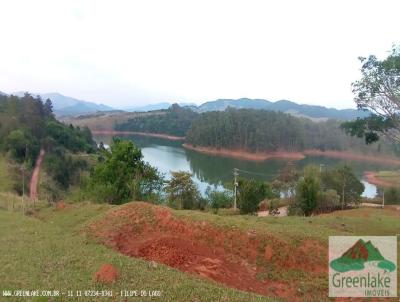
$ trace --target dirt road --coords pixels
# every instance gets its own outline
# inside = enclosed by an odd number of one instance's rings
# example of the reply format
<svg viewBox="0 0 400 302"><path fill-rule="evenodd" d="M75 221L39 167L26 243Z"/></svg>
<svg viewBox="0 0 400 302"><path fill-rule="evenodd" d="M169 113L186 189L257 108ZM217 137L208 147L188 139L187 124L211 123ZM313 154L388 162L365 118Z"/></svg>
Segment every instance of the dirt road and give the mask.
<svg viewBox="0 0 400 302"><path fill-rule="evenodd" d="M30 182L30 199L33 200L37 199L38 197L38 190L37 190L39 179L40 170L41 166L45 153L44 149L41 149L34 168Z"/></svg>

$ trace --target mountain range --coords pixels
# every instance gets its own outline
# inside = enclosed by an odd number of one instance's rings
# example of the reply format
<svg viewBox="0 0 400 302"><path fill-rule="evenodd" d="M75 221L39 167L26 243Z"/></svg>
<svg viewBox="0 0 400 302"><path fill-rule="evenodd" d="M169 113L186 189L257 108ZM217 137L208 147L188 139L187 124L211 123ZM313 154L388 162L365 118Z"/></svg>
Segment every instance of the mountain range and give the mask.
<svg viewBox="0 0 400 302"><path fill-rule="evenodd" d="M242 98L240 99L218 99L214 101L206 102L198 106L193 103L177 103L182 107L189 108L195 112L220 111L226 110L228 107L240 109L240 108L259 109L284 112L295 116L308 118L317 121L321 121L329 119L346 120L356 119L358 117L366 117L371 113L353 109L344 109L328 108L323 106L300 104L286 100L282 100L273 102L263 99L256 99ZM53 103L54 111L57 116L74 116L94 113L101 111L114 111L118 109L106 105L77 99L54 92L55 93L30 93L33 95L39 95L44 100L51 99ZM142 112L167 109L173 104L166 102L152 104L134 107L134 106L123 108L124 111L133 112ZM26 92L20 91L11 94L21 97ZM0 91L0 95L5 93Z"/></svg>
<svg viewBox="0 0 400 302"><path fill-rule="evenodd" d="M103 104L99 104L92 102L85 101L77 99L67 96L54 92L56 93L30 93L34 96L39 95L43 101L50 99L53 104L54 113L58 116L69 116L85 114L101 111L111 111L116 109L109 106ZM18 91L11 94L16 96L21 97L27 92L23 91Z"/></svg>
<svg viewBox="0 0 400 302"><path fill-rule="evenodd" d="M254 99L242 98L240 99L219 99L215 101L207 102L199 106L198 109L200 112L213 111L222 111L229 107L236 108L243 108L260 109L274 111L279 111L302 117L307 117L313 119L327 119L348 120L355 119L358 117L366 117L371 113L353 109L343 109L329 108L321 106L300 104L286 100L282 100L274 102L262 99Z"/></svg>

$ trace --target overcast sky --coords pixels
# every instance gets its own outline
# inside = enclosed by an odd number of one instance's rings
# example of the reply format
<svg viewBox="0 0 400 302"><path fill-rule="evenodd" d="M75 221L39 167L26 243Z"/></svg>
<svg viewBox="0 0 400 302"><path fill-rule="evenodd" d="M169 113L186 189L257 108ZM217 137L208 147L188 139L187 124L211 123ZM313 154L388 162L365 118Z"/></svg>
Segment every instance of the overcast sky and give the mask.
<svg viewBox="0 0 400 302"><path fill-rule="evenodd" d="M330 1L294 0L229 1L210 0L110 1L0 0L0 90L9 93L14 91L55 92L90 101L101 102L115 107L132 106L160 102L191 102L200 103L221 98L262 98L274 101L286 98L295 102L342 108L354 108L351 83L359 77L360 64L357 57L372 54L384 57L394 43L400 43L400 0L334 0Z"/></svg>

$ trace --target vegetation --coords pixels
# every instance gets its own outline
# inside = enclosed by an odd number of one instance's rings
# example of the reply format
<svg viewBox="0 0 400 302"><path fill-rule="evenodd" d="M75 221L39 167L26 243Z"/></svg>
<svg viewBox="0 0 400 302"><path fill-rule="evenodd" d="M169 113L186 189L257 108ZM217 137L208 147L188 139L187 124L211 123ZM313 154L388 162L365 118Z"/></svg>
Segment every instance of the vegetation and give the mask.
<svg viewBox="0 0 400 302"><path fill-rule="evenodd" d="M88 223L101 217L107 212L116 210L119 206L79 203L62 210L57 210L52 207L45 207L36 212L34 216L24 216L19 213L0 209L0 266L8 269L0 271L0 278L3 290L15 290L21 288L55 290L112 290L117 293L134 285L140 289L162 291L162 299L168 301L232 301L274 301L274 299L225 287L190 274L171 269L164 265L153 266L143 259L127 257L96 242L82 231ZM328 236L337 235L377 235L395 234L400 228L400 220L397 212L389 209L380 210L363 208L340 212L329 215L309 217L283 217L278 219L243 216L219 216L197 211L173 211L174 215L187 220L205 221L226 229L239 230L246 232L254 231L258 234L265 234L269 236L279 236L280 240L295 248L298 241L314 239L328 245ZM327 288L326 277L318 278L313 274L301 274L302 291L309 294L308 299L319 294L319 301L329 301L326 297ZM110 263L120 271L120 278L112 284L104 284L93 281L93 276L103 263ZM295 270L272 270L268 273L273 279L286 282L299 277L300 272ZM99 301L98 297L86 297L86 301ZM80 297L71 297L69 301L82 301ZM110 298L104 297L101 301L114 301L115 297ZM4 198L0 196L0 203L5 202ZM281 250L283 254L289 250Z"/></svg>
<svg viewBox="0 0 400 302"><path fill-rule="evenodd" d="M266 198L273 198L277 197L272 191L270 184L250 179L238 179L237 196L237 205L240 210L241 214L251 214L257 212L260 202Z"/></svg>
<svg viewBox="0 0 400 302"><path fill-rule="evenodd" d="M88 222L98 218L109 210L115 209L115 205L79 203L64 210L57 210L52 207L44 207L32 217L24 216L17 212L7 211L0 208L0 264L4 269L0 270L0 277L2 290L13 290L26 289L74 291L79 290L113 290L114 297L68 297L68 301L74 302L81 301L114 301L121 290L144 290L149 291L158 290L162 292L161 301L194 301L199 298L204 302L220 300L235 301L274 301L269 298L228 288L192 275L175 270L164 265L150 266L148 261L140 258L132 258L121 254L96 242L82 231ZM116 267L120 273L120 278L112 284L106 284L95 282L93 277L95 273L104 263L109 263ZM32 301L49 301L42 298ZM0 206L4 200L0 195ZM58 297L53 301L61 301Z"/></svg>
<svg viewBox="0 0 400 302"><path fill-rule="evenodd" d="M378 146L372 147L366 147L361 139L347 137L340 128L340 123L333 120L329 120L325 122L316 123L307 119L294 117L288 114L263 110L241 109L234 109L230 108L222 112L209 112L203 113L192 124L186 135L186 142L194 146L217 148L236 149L252 152L279 151L301 151L305 149L332 150L342 151L346 150L364 152L373 152L383 154L392 154L396 150L391 145L382 143Z"/></svg>
<svg viewBox="0 0 400 302"><path fill-rule="evenodd" d="M167 194L167 201L170 206L176 209L197 209L201 207L200 193L197 186L193 181L190 173L182 171L178 171L176 172L171 172L172 176L170 180L167 183L165 190Z"/></svg>
<svg viewBox="0 0 400 302"><path fill-rule="evenodd" d="M346 207L351 203L356 204L360 202L361 196L364 190L364 185L360 181L354 174L352 170L349 166L345 165L344 166L340 166L326 172L321 175L324 186L327 188L335 190L340 197L342 209Z"/></svg>
<svg viewBox="0 0 400 302"><path fill-rule="evenodd" d="M172 135L177 136L185 136L186 133L193 121L197 118L198 114L187 108L183 108L176 104L173 104L169 109L165 111L165 114L155 115L141 115L137 116L115 126L115 130L122 131L132 131L143 132L160 133Z"/></svg>
<svg viewBox="0 0 400 302"><path fill-rule="evenodd" d="M6 160L3 156L0 155L0 192L12 192L14 189L12 179L12 173L10 173L10 168Z"/></svg>
<svg viewBox="0 0 400 302"><path fill-rule="evenodd" d="M83 160L70 156L71 154L84 153L91 153L95 151L96 145L88 128L82 129L64 125L56 120L53 114L52 102L49 99L44 102L39 98L26 94L22 97L0 95L0 152L7 156L11 160L27 168L27 175L32 168L41 149L45 150L47 154L45 161L45 167L50 176L52 176L55 181L54 185L60 187L64 190L68 188L73 182L80 170L87 167ZM18 186L14 186L16 192L21 192Z"/></svg>
<svg viewBox="0 0 400 302"><path fill-rule="evenodd" d="M384 187L378 187L376 197L370 200L364 202L369 202L381 205L396 205L400 204L400 187L396 187L392 186L393 187L388 187L382 188Z"/></svg>
<svg viewBox="0 0 400 302"><path fill-rule="evenodd" d="M223 208L230 208L232 207L233 199L233 194L231 191L227 190L220 191L215 189L211 189L211 188L212 187L208 186L205 193L208 205L216 212L220 209Z"/></svg>
<svg viewBox="0 0 400 302"><path fill-rule="evenodd" d="M152 167L147 163L143 161L143 156L140 149L138 148L130 141L114 138L109 150L102 148L100 151L99 161L91 172L87 189L88 191L96 200L115 204L120 204L133 199L140 200L147 200L154 197L161 190L163 183L163 177L156 168Z"/></svg>
<svg viewBox="0 0 400 302"><path fill-rule="evenodd" d="M344 209L357 204L361 201L361 195L364 190L364 186L357 178L352 170L349 166L344 165L325 171L319 171L317 167L313 166L309 166L305 168L302 176L297 183L295 197L289 207L289 215L304 215L309 216L316 213L330 212L334 210Z"/></svg>
<svg viewBox="0 0 400 302"><path fill-rule="evenodd" d="M391 54L387 58L380 60L375 56L370 56L367 58L359 58L362 64L361 71L362 75L361 79L353 83L353 92L355 95L355 101L359 109L370 110L373 114L369 117L358 119L355 121L343 123L343 127L349 135L360 137L364 137L367 144L378 141L381 135L388 137L396 142L400 142L400 50L400 46L392 48Z"/></svg>
<svg viewBox="0 0 400 302"><path fill-rule="evenodd" d="M297 191L296 198L297 196L297 201L303 213L307 216L309 216L315 211L319 197L321 186L317 168L312 166L306 168L304 173L304 177L302 177L298 183L297 187Z"/></svg>

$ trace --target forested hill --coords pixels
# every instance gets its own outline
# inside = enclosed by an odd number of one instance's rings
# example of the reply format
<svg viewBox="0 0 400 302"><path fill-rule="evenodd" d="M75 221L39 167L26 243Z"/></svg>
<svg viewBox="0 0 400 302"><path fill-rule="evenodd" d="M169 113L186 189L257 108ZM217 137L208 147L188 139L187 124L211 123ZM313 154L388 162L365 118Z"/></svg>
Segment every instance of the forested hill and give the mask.
<svg viewBox="0 0 400 302"><path fill-rule="evenodd" d="M131 118L127 121L115 125L115 130L122 131L131 131L155 133L159 133L177 136L184 136L194 120L195 121L199 114L187 108L183 108L176 104L173 104L168 110L161 110L158 114L138 116Z"/></svg>
<svg viewBox="0 0 400 302"><path fill-rule="evenodd" d="M29 171L33 166L41 148L46 151L45 165L48 173L61 187L68 188L75 171L79 168L84 166L83 162L75 159L69 155L80 152L86 153L92 152L96 149L96 145L88 128L81 129L71 126L67 126L55 119L52 108L52 104L49 99L44 103L40 98L25 94L23 97L0 95L0 152L14 162L24 165Z"/></svg>
<svg viewBox="0 0 400 302"><path fill-rule="evenodd" d="M301 151L307 149L332 150L342 150L368 152L373 152L392 153L393 151L390 146L386 144L370 146L366 146L364 140L346 136L340 128L340 122L332 120L324 122L316 123L304 118L297 118L285 113L262 110L244 109L229 109L225 111L202 113L192 124L186 135L186 142L194 146L210 147L215 148L238 149L246 151L255 152L276 151L280 150L289 151Z"/></svg>

